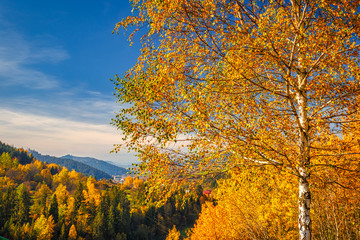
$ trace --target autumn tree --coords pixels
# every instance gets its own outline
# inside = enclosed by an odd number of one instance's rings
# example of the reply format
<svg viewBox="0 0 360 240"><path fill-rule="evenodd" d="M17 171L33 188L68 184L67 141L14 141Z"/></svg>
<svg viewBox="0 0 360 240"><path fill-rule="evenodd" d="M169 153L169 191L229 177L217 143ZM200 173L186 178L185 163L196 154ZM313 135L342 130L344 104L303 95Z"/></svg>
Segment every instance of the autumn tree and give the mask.
<svg viewBox="0 0 360 240"><path fill-rule="evenodd" d="M77 238L77 234L76 229L74 225L72 225L69 231L69 239L71 240L75 240Z"/></svg>
<svg viewBox="0 0 360 240"><path fill-rule="evenodd" d="M32 196L33 200L33 203L31 207L30 208L30 213L32 214L32 218L36 219L37 218L42 215L46 215L47 211L48 203L50 199L50 197L52 193L51 189L45 184L43 183L44 184L39 183L37 187L38 188L34 195Z"/></svg>
<svg viewBox="0 0 360 240"><path fill-rule="evenodd" d="M42 240L49 240L52 238L54 230L54 225L55 227L54 221L52 216L50 216L47 218L43 215L42 215L38 218L37 218L34 224L34 231L36 232L37 238L37 239Z"/></svg>
<svg viewBox="0 0 360 240"><path fill-rule="evenodd" d="M179 233L174 225L173 229L169 230L169 234L167 235L166 240L179 240L180 238L180 231Z"/></svg>
<svg viewBox="0 0 360 240"><path fill-rule="evenodd" d="M273 170L269 166L261 168L253 167L244 171L237 169L231 172L230 178L219 181L219 186L211 193L217 200L215 205L209 201L202 205L202 211L194 227L191 231L189 238L194 240L217 239L277 239L288 240L295 239L297 235L296 225L297 221L297 211L296 207L293 203L296 199L296 179L292 178L291 175L283 171L278 170L277 174L273 174Z"/></svg>
<svg viewBox="0 0 360 240"><path fill-rule="evenodd" d="M7 152L3 152L0 157L0 162L2 166L2 167L7 168L14 166L18 166L16 164L16 161L18 165L17 159L15 162L15 158L13 161L11 158L10 154Z"/></svg>
<svg viewBox="0 0 360 240"><path fill-rule="evenodd" d="M117 98L124 107L112 121L125 135L128 142L124 145L139 152L140 163L137 169L148 176L148 182L159 187L149 189L150 194L158 189L166 190L168 194L185 178L198 178L211 173L225 172L238 166L269 165L288 172L297 178L299 183L298 203L299 209L299 239L311 239L311 228L310 207L311 202L310 177L317 178L317 173L326 168L337 168L337 161L327 164L320 160L327 156L343 157L359 153L343 145L330 147L325 143L334 136L341 135L351 122L358 121L356 114L358 107L356 99L359 94L359 34L360 29L359 1L335 1L283 0L256 1L217 0L133 0L133 6L137 14L124 19L116 25L115 32L121 27L134 30L130 37L137 31L143 32L141 54L135 66L114 81ZM349 169L341 167L337 170L345 172Z"/></svg>

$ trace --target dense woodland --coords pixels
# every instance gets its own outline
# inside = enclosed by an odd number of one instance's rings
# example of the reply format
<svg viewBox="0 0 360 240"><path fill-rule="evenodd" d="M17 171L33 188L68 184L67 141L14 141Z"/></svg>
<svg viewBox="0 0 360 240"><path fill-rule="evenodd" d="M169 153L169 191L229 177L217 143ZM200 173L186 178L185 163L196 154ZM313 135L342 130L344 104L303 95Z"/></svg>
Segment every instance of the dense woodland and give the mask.
<svg viewBox="0 0 360 240"><path fill-rule="evenodd" d="M5 144L1 143L0 148L0 235L9 239L123 239L165 239L169 229L175 225L181 229L192 227L200 211L200 200L204 201L201 188L198 187L198 193L192 192L179 191L161 205L152 203L150 199L146 199L146 189L144 180L130 176L126 178L124 184L115 184L110 180L97 180L74 171L70 171L65 168L55 164L46 164L29 155L25 150L17 149Z"/></svg>

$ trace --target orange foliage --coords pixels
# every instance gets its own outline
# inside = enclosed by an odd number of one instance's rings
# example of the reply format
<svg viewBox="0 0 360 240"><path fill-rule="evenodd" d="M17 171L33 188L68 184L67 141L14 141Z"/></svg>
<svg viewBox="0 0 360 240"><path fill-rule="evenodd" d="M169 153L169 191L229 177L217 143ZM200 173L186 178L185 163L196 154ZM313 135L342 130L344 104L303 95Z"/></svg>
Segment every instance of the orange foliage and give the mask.
<svg viewBox="0 0 360 240"><path fill-rule="evenodd" d="M299 231L300 239L311 240L311 194L310 185L312 176L320 178L325 167L341 169L345 162L356 165L356 161L344 161L335 157L330 165L326 163L326 157L359 154L351 148L328 148L326 139L336 138L351 121L360 120L357 116L360 78L360 23L359 0L319 1L236 1L214 0L201 1L183 0L133 0L136 16L130 16L117 24L115 29L135 27L134 33L144 26L148 27L143 36L141 54L135 66L126 72L122 78L118 77L114 80L117 97L124 108L118 113L113 123L125 134L126 141L123 145L139 152L140 162L137 170L146 175L150 186L149 194L156 194L160 190L166 195L181 184L187 183L184 179L200 179L210 173L224 172L242 165L271 165L290 172L298 183ZM349 173L341 177L346 183Z"/></svg>
<svg viewBox="0 0 360 240"><path fill-rule="evenodd" d="M90 204L88 203L93 203L96 207L99 205L101 196L100 193L100 192L95 186L96 181L94 178L90 177L87 180L86 184L87 188L87 192L86 190L83 191L85 200L85 203Z"/></svg>
<svg viewBox="0 0 360 240"><path fill-rule="evenodd" d="M129 176L128 175L125 179L124 184L123 182L123 187L128 188L128 189L132 188L133 182L134 181L133 177Z"/></svg>
<svg viewBox="0 0 360 240"><path fill-rule="evenodd" d="M43 215L42 215L38 218L37 218L34 224L34 231L36 232L37 238L39 240L51 240L53 235L55 225L54 222L53 218L51 215L47 218Z"/></svg>
<svg viewBox="0 0 360 240"><path fill-rule="evenodd" d="M76 240L77 238L77 232L75 226L76 225L72 225L69 231L69 240Z"/></svg>
<svg viewBox="0 0 360 240"><path fill-rule="evenodd" d="M144 180L139 178L135 178L133 181L133 188L137 189L141 187L144 183Z"/></svg>
<svg viewBox="0 0 360 240"><path fill-rule="evenodd" d="M175 226L172 226L174 227L170 230L169 231L168 236L167 234L166 240L179 240L180 238L180 232L178 231L177 230Z"/></svg>
<svg viewBox="0 0 360 240"><path fill-rule="evenodd" d="M215 206L211 202L206 202L198 219L189 239L194 240L217 239L221 240L234 239L295 239L297 235L297 218L298 212L296 207L297 195L297 185L295 180L288 174L269 168L252 168L251 171L243 169L239 172L233 172L231 179L221 181L216 191L212 192L217 200Z"/></svg>
<svg viewBox="0 0 360 240"><path fill-rule="evenodd" d="M291 175L268 168L251 169L251 171L234 171L230 179L220 181L218 187L213 193L217 204L206 202L203 206L201 214L190 234L189 239L194 240L217 239L221 240L234 239L297 239L297 221L298 209L294 207L297 200L297 182ZM313 235L314 239L360 239L360 218L358 211L360 204L360 176L355 172L351 172L353 177L343 176L344 172L334 168L326 168L326 171L318 170L311 183L312 190L312 207ZM339 164L339 159L332 160L328 157L327 162L335 161ZM342 161L348 161L343 156Z"/></svg>

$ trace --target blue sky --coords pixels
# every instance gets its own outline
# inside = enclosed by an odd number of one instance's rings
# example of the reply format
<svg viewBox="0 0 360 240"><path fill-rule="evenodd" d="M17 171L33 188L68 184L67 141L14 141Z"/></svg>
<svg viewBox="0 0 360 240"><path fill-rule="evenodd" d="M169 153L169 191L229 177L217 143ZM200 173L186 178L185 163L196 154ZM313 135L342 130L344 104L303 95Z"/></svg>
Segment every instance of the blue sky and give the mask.
<svg viewBox="0 0 360 240"><path fill-rule="evenodd" d="M135 64L139 52L139 45L135 44L130 48L125 35L111 34L116 23L131 13L131 5L127 0L107 1L56 1L0 0L0 141L19 147L34 149L42 153L57 156L68 154L79 156L89 156L125 164L136 159L133 154L125 152L117 154L109 154L113 144L121 142L122 137L120 132L110 125L111 119L120 106L116 104L113 94L114 90L110 79L116 74L122 75L125 71Z"/></svg>

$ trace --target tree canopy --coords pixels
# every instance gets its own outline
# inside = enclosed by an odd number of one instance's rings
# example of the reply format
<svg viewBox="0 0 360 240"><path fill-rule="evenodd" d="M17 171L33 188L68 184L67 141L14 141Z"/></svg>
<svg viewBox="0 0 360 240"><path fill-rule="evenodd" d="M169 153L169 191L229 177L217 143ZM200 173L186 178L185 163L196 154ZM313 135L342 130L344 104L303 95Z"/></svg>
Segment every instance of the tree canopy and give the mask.
<svg viewBox="0 0 360 240"><path fill-rule="evenodd" d="M141 162L137 168L163 189L167 186L174 187L184 179L198 178L210 173L219 173L242 166L271 165L288 172L297 177L299 182L299 227L300 239L311 239L310 205L311 197L309 182L310 177L323 179L320 174L327 168L335 168L340 171L357 173L358 167L352 157L359 153L352 147L358 142L342 141L341 136L348 131L352 123L358 121L359 69L359 38L360 28L359 1L320 1L300 0L284 1L280 0L262 1L214 0L132 0L136 15L130 16L117 24L115 31L122 27L133 30L130 39L138 32L143 33L141 53L135 66L114 80L118 101L126 106L114 117L113 124L125 133L128 147L138 151ZM329 146L329 140L338 144Z"/></svg>

